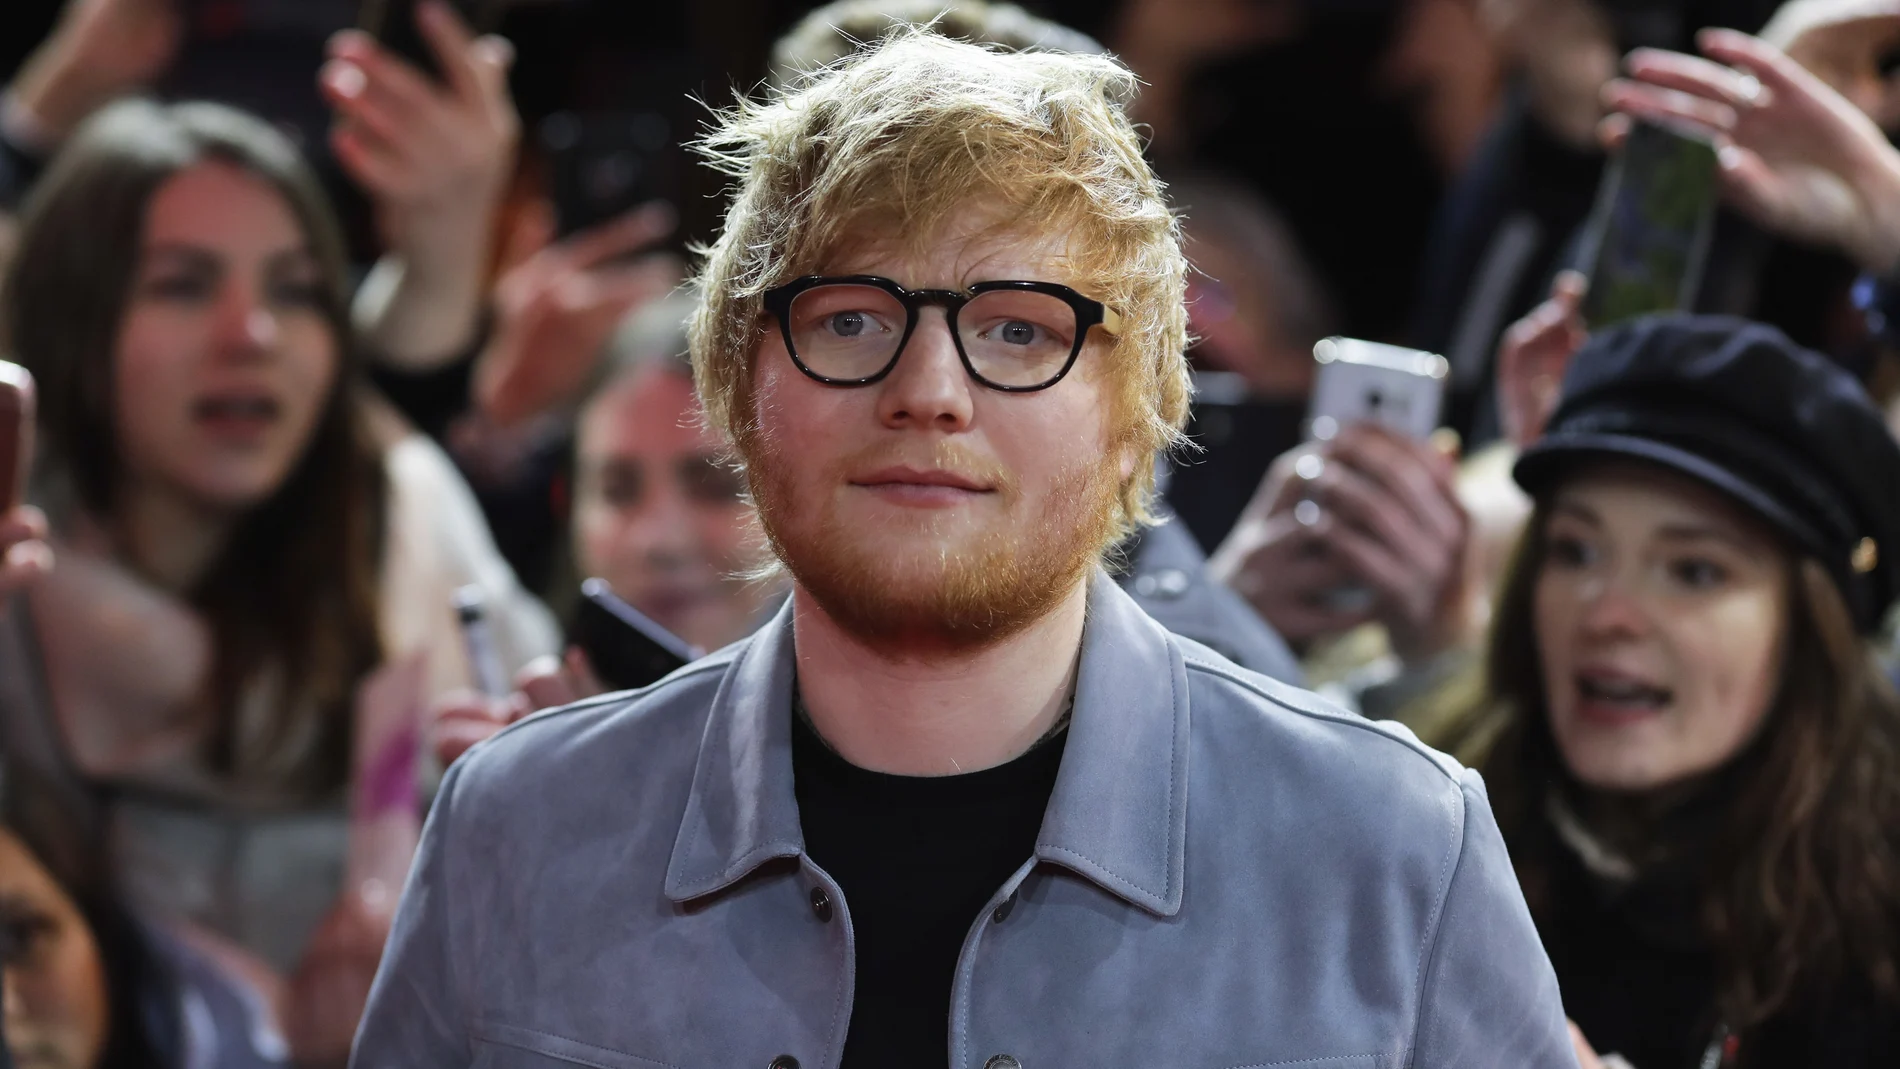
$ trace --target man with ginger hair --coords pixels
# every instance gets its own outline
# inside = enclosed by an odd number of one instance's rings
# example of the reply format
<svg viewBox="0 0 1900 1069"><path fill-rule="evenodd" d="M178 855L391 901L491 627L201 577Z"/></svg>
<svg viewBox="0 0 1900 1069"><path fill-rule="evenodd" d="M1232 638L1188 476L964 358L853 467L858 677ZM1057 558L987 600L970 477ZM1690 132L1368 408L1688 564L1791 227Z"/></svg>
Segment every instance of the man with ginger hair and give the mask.
<svg viewBox="0 0 1900 1069"><path fill-rule="evenodd" d="M725 224L702 269L691 351L709 420L732 441L793 594L763 631L648 688L534 716L470 751L445 777L356 1046L360 1067L578 1063L606 1067L884 1067L1572 1066L1556 989L1477 778L1395 728L1363 721L1239 668L1152 623L1102 571L1103 552L1149 516L1153 454L1177 439L1188 401L1180 234L1122 110L1135 80L1111 59L1060 54L1003 55L922 33L903 33L780 95L727 113L702 147L737 185Z"/></svg>

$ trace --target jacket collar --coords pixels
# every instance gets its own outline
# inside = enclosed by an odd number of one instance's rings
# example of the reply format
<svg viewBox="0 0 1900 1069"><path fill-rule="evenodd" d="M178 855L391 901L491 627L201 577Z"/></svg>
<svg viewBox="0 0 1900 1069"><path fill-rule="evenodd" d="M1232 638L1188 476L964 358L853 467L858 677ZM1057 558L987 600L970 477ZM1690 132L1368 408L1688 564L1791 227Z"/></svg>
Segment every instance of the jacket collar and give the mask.
<svg viewBox="0 0 1900 1069"><path fill-rule="evenodd" d="M1181 907L1185 865L1188 703L1184 663L1176 645L1105 573L1092 578L1078 674L1076 701L1060 773L1039 833L1035 856L1074 871L1117 896L1158 915L1173 916ZM665 893L681 902L722 891L769 860L803 855L803 840L793 788L791 757L791 704L794 669L790 602L736 654L714 697L685 810L666 875Z"/></svg>

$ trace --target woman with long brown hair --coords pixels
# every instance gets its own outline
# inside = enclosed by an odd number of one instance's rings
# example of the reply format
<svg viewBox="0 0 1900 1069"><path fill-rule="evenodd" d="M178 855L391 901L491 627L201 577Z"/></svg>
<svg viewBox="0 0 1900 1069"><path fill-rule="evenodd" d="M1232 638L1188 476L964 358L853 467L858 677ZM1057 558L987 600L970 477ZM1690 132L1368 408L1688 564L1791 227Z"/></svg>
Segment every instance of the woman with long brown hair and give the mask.
<svg viewBox="0 0 1900 1069"><path fill-rule="evenodd" d="M420 805L420 714L431 694L471 680L450 596L467 583L483 588L503 672L558 647L551 621L498 558L470 494L441 453L366 392L348 325L345 255L323 194L294 147L268 124L219 105L127 102L95 115L61 152L26 205L17 255L0 296L8 351L39 380L41 449L33 496L51 520L59 563L0 616L0 728L13 752L55 778L91 833L106 841L130 902L146 915L179 919L244 950L288 986L289 1034L300 1055L341 1056L380 944L373 913L390 905L406 863L401 826Z"/></svg>
<svg viewBox="0 0 1900 1069"><path fill-rule="evenodd" d="M1852 376L1767 327L1729 319L1658 316L1593 336L1571 361L1558 410L1515 469L1537 507L1492 619L1486 711L1497 734L1481 766L1515 866L1562 987L1567 1010L1591 1045L1643 1069L1900 1065L1900 706L1870 643L1900 588L1900 448Z"/></svg>

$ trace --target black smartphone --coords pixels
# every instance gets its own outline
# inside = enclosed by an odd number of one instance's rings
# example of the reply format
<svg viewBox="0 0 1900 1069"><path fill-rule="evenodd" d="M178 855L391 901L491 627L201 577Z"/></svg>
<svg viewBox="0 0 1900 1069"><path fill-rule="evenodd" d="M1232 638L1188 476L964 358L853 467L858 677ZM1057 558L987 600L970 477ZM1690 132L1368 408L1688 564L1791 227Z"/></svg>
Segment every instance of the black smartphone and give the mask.
<svg viewBox="0 0 1900 1069"><path fill-rule="evenodd" d="M1586 236L1584 251L1590 282L1582 313L1592 330L1650 313L1693 309L1701 286L1719 196L1717 152L1709 140L1692 130L1638 120L1606 173Z"/></svg>
<svg viewBox="0 0 1900 1069"><path fill-rule="evenodd" d="M584 651L601 681L616 691L644 688L699 657L701 653L614 594L606 581L592 577L583 582L570 640Z"/></svg>
<svg viewBox="0 0 1900 1069"><path fill-rule="evenodd" d="M549 163L550 190L556 211L558 233L562 238L608 221L649 201L670 196L668 149L672 140L671 125L663 115L648 111L583 114L564 110L548 116L538 126L538 136Z"/></svg>
<svg viewBox="0 0 1900 1069"><path fill-rule="evenodd" d="M420 0L362 0L358 26L376 38L383 47L437 80L442 78L441 66L417 23L417 10ZM444 0L476 33L488 30L487 12L493 5L485 0Z"/></svg>

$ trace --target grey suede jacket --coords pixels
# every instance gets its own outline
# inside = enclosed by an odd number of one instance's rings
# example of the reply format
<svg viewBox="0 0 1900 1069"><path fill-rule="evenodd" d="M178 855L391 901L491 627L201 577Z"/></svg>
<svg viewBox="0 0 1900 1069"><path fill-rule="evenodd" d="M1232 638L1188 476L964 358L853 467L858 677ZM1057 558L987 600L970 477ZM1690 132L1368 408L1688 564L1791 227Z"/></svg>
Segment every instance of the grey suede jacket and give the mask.
<svg viewBox="0 0 1900 1069"><path fill-rule="evenodd" d="M1518 889L1479 779L1394 726L1369 722L1243 669L1160 628L1103 574L1092 582L1071 733L1034 854L996 892L967 935L948 1007L951 1065L960 1069L1227 1069L1274 1066L1304 1069L1574 1067L1555 980ZM816 1069L838 1065L852 1007L853 939L850 907L834 882L804 855L791 771L792 626L788 610L754 636L647 689L539 714L477 747L450 769L430 818L354 1051L357 1069L457 1066L622 1069Z"/></svg>

